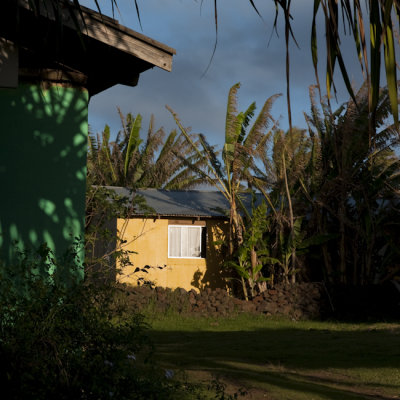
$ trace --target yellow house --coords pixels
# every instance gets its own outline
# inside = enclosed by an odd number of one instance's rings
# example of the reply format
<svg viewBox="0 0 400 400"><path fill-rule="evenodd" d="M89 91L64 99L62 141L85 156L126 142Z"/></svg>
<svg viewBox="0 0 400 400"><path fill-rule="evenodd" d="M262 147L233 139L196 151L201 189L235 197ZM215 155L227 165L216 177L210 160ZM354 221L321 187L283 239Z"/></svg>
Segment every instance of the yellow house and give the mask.
<svg viewBox="0 0 400 400"><path fill-rule="evenodd" d="M228 226L227 210L229 205L222 194L216 191L176 191L153 189L136 190L135 194L143 197L151 211L145 212L138 209L130 219L117 219L117 228L120 237L124 240L123 249L133 252L129 257L130 265L124 266L119 265L119 272L116 278L121 282L135 285L141 282L147 281L161 287L192 289L226 287L223 270L223 253L221 249L221 243L225 238ZM129 190L124 188L112 188L119 195L129 197L133 196Z"/></svg>

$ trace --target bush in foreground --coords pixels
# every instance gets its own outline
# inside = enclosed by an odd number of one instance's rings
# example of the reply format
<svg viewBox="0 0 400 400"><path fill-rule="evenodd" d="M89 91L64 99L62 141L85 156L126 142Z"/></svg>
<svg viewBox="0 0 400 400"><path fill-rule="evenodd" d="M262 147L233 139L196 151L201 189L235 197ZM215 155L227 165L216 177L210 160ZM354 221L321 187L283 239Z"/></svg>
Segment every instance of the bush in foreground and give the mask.
<svg viewBox="0 0 400 400"><path fill-rule="evenodd" d="M71 280L67 286L58 276L60 268L48 253L31 263L25 261L12 269L0 268L0 384L3 393L7 393L7 399L61 400L68 399L119 399L165 399L188 398L196 389L171 379L171 374L158 367L152 359L152 347L146 335L146 326L141 315L126 312L123 302L114 302L117 289L109 285L101 287ZM47 273L38 273L39 268Z"/></svg>

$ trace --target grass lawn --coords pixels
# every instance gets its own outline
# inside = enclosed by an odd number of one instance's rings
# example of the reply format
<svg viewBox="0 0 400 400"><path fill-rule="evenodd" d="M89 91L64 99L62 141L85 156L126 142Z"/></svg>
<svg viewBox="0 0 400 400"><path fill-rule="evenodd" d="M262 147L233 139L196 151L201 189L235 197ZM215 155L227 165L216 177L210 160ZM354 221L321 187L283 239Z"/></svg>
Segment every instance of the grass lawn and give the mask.
<svg viewBox="0 0 400 400"><path fill-rule="evenodd" d="M234 392L243 387L249 392L243 399L309 400L330 399L344 400L357 399L400 399L400 324L386 323L355 324L328 322L293 321L261 316L240 315L234 318L217 319L197 318L187 318L177 315L156 316L147 318L152 327L150 334L156 346L156 357L165 368L186 371L190 380L199 381L210 380L212 376L219 376L222 382L228 386L227 392Z"/></svg>

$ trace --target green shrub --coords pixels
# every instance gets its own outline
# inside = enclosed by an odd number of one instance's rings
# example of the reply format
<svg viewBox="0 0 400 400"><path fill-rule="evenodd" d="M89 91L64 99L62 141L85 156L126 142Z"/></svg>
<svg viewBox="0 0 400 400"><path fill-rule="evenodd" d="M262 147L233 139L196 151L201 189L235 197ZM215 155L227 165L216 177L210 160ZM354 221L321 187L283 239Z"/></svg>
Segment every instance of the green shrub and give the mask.
<svg viewBox="0 0 400 400"><path fill-rule="evenodd" d="M127 313L122 301L115 302L117 287L110 285L100 287L70 278L68 286L57 274L62 270L65 277L65 268L59 267L48 251L38 255L31 264L24 258L24 262L10 269L5 267L0 270L0 382L3 393L7 393L7 399L61 400L66 399L175 399L179 390L185 392L186 388L169 378L165 371L157 367L152 358L152 347L146 335L146 326L141 315ZM47 273L37 274L38 267Z"/></svg>

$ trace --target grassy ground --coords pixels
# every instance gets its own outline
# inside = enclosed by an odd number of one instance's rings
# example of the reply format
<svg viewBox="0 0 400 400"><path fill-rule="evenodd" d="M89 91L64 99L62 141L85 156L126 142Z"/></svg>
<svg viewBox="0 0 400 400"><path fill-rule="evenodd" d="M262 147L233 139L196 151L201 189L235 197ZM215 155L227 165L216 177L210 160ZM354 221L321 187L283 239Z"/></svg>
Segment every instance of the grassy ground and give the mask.
<svg viewBox="0 0 400 400"><path fill-rule="evenodd" d="M308 400L331 399L343 400L358 399L400 399L400 324L389 323L369 324L351 324L328 322L293 321L268 317L242 315L229 319L186 318L173 314L148 318L152 328L150 334L156 345L156 356L166 368L186 371L190 380L209 381L212 376L219 376L222 382L228 385L228 392L235 392L241 387L247 389L248 393L244 399Z"/></svg>

